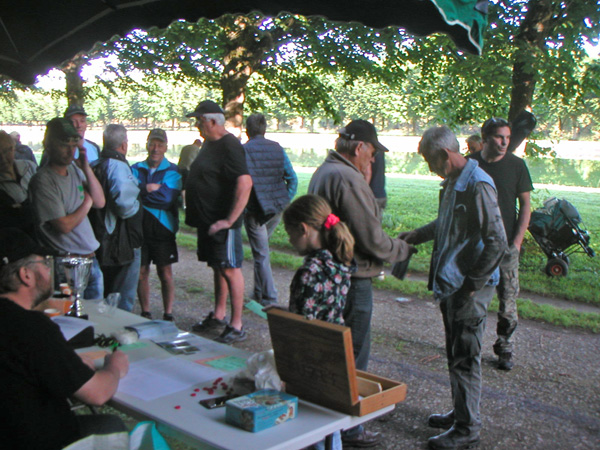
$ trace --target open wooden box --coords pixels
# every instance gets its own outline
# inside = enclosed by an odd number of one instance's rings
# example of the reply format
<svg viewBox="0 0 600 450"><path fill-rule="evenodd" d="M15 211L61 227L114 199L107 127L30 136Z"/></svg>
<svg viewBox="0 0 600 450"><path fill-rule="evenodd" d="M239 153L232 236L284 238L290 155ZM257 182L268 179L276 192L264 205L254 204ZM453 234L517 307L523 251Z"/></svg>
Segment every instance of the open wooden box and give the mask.
<svg viewBox="0 0 600 450"><path fill-rule="evenodd" d="M351 415L361 416L405 400L407 385L366 372L356 370L355 365L350 328L318 320L308 320L299 315L277 309L267 310L268 321L277 369L280 377L286 384L286 392L297 396L302 399Z"/></svg>

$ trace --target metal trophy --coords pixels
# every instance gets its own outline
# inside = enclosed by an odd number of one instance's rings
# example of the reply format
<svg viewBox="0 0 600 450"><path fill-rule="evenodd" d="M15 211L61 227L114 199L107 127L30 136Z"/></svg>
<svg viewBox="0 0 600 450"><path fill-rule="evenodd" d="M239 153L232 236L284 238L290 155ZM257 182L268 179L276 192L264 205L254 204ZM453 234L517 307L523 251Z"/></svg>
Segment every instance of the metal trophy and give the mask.
<svg viewBox="0 0 600 450"><path fill-rule="evenodd" d="M92 263L92 259L83 257L68 256L59 259L59 263L63 268L66 279L72 291L73 303L68 314L66 315L85 319L89 316L83 312L83 307L81 301L84 291L87 285Z"/></svg>

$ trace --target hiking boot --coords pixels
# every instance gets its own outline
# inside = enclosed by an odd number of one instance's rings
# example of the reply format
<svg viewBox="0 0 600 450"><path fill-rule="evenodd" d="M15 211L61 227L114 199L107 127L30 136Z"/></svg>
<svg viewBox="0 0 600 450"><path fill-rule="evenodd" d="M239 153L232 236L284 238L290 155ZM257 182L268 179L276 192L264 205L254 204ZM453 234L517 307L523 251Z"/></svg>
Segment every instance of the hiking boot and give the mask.
<svg viewBox="0 0 600 450"><path fill-rule="evenodd" d="M220 336L213 340L220 343L230 344L242 341L246 339L247 335L244 329L238 330L229 325L226 325L225 329Z"/></svg>
<svg viewBox="0 0 600 450"><path fill-rule="evenodd" d="M168 321L173 322L174 320L174 318L172 314L170 313L164 313L163 315L163 319L164 321Z"/></svg>
<svg viewBox="0 0 600 450"><path fill-rule="evenodd" d="M508 352L504 352L499 354L498 363L498 369L501 370L508 371L512 370L512 369L514 365L512 361L511 362L512 357L512 353Z"/></svg>
<svg viewBox="0 0 600 450"><path fill-rule="evenodd" d="M429 438L428 443L430 449L435 450L455 450L472 449L478 447L480 440L479 433L465 434L457 429L453 426L448 430L440 435Z"/></svg>
<svg viewBox="0 0 600 450"><path fill-rule="evenodd" d="M428 426L433 428L437 428L448 429L452 427L454 423L454 412L453 410L449 412L444 414L433 414L429 416L428 421Z"/></svg>
<svg viewBox="0 0 600 450"><path fill-rule="evenodd" d="M345 438L342 434L342 441L344 448L346 447L369 448L378 445L382 441L382 437L381 433L364 430L355 437L351 438Z"/></svg>
<svg viewBox="0 0 600 450"><path fill-rule="evenodd" d="M142 313L141 311L141 317L143 317L147 319L152 319L152 317L151 313L147 311L143 311Z"/></svg>
<svg viewBox="0 0 600 450"><path fill-rule="evenodd" d="M227 325L227 321L215 318L214 314L215 313L211 311L201 322L199 322L192 326L192 331L197 332L204 332L216 329Z"/></svg>

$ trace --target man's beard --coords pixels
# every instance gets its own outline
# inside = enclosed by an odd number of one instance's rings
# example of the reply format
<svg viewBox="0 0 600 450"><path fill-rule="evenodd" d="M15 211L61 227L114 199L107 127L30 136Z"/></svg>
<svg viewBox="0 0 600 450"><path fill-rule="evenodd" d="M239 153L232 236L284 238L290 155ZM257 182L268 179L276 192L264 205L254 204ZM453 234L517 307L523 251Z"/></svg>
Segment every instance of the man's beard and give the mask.
<svg viewBox="0 0 600 450"><path fill-rule="evenodd" d="M37 272L35 273L36 281L36 296L34 297L33 306L34 307L38 305L45 300L51 297L53 290L53 280L51 276L49 277L48 281L44 280L42 276Z"/></svg>

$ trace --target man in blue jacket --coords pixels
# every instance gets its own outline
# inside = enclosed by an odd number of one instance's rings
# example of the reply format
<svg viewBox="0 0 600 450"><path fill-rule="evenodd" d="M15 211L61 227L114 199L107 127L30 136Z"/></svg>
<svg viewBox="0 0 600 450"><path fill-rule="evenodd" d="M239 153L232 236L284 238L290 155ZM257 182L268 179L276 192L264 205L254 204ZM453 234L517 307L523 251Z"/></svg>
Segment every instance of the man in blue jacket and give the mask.
<svg viewBox="0 0 600 450"><path fill-rule="evenodd" d="M143 241L142 230L142 209L139 199L140 190L136 179L126 159L128 147L127 131L123 125L109 124L103 132L103 148L99 158L91 164L93 171L102 187L106 200L105 208L90 211L89 215L96 237L100 243L100 249L96 252L104 277L104 289L105 295L113 292L122 294L118 307L130 312L134 305L140 269L141 247Z"/></svg>
<svg viewBox="0 0 600 450"><path fill-rule="evenodd" d="M133 165L132 169L134 174L140 183L141 199L144 210L143 219L143 225L144 243L142 247L140 276L138 287L138 295L142 310L142 316L150 319L149 288L149 264L154 261L160 281L164 310L163 320L173 320L172 310L175 293L172 271L172 264L178 261L178 253L175 237L178 230L178 210L177 201L182 188L182 179L176 165L168 161L165 157L168 142L166 132L161 129L152 129L149 134L147 141L148 158L144 161Z"/></svg>
<svg viewBox="0 0 600 450"><path fill-rule="evenodd" d="M427 162L431 171L443 178L437 219L419 229L399 235L409 243L418 244L434 239L434 243L429 276L429 288L440 305L445 329L446 348L453 404L453 410L448 413L430 415L428 425L435 428L448 428L446 432L429 439L429 448L436 450L447 450L469 448L478 444L481 425L479 406L482 386L481 373L481 347L488 309L499 278L498 267L507 248L507 241L493 180L480 168L475 160L467 160L460 154L458 142L453 132L447 127L428 128L419 144L419 152Z"/></svg>
<svg viewBox="0 0 600 450"><path fill-rule="evenodd" d="M296 193L298 184L297 176L287 155L281 145L274 141L264 138L267 124L264 115L256 113L249 116L246 123L246 133L249 139L244 146L248 170L252 178L253 186L246 210L244 222L252 252L254 261L254 286L253 299L266 306L277 302L277 294L270 264L269 239L281 219L281 213Z"/></svg>

